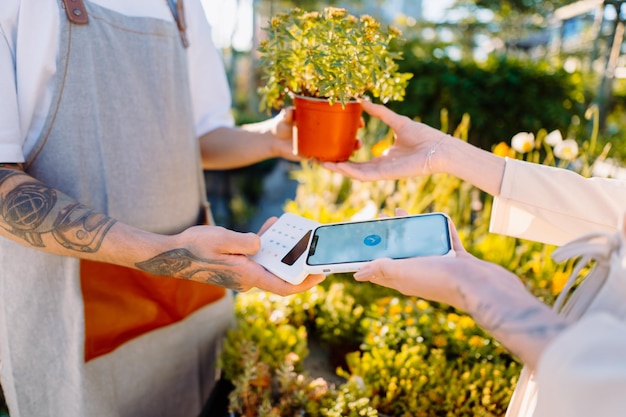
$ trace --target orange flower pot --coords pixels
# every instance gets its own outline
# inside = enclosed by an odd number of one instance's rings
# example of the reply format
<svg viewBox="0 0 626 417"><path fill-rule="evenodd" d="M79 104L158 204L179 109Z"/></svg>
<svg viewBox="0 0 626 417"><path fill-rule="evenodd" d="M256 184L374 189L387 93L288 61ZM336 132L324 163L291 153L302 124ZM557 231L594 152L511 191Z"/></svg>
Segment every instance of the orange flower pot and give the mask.
<svg viewBox="0 0 626 417"><path fill-rule="evenodd" d="M293 101L295 109L294 120L297 132L294 133L293 153L303 157L332 162L346 161L358 147L357 132L361 125L362 108L359 102L349 102L343 107L338 101L330 105L328 100L298 96L294 96Z"/></svg>

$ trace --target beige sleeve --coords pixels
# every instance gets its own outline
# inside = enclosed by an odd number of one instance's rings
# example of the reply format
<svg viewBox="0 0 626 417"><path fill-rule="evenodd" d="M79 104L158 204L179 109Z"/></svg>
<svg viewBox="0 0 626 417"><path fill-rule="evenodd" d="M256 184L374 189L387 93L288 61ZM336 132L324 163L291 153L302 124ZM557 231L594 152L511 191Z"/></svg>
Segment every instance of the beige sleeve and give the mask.
<svg viewBox="0 0 626 417"><path fill-rule="evenodd" d="M495 198L491 216L490 232L557 245L561 245L575 238L591 232L614 232L620 227L623 214L626 212L626 181L603 178L586 178L572 171L507 158L500 195Z"/></svg>
<svg viewBox="0 0 626 417"><path fill-rule="evenodd" d="M626 349L626 325L608 314L594 314L582 319L565 331L548 346L541 357L535 374L538 391L537 404L533 417L552 417L556 416L579 417L604 417L626 415Z"/></svg>

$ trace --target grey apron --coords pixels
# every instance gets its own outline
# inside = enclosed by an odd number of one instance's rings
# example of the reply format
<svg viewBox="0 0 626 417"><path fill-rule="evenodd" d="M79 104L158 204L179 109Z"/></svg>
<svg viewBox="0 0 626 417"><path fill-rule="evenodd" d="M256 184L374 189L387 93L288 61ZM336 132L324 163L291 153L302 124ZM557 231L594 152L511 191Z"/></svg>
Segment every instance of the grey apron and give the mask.
<svg viewBox="0 0 626 417"><path fill-rule="evenodd" d="M129 17L86 2L89 25L71 25L60 6L60 39L53 101L42 135L26 162L29 174L86 204L123 222L148 231L171 234L198 223L205 199L198 143L194 130L185 53L176 24L157 19ZM0 261L2 268L0 279L0 343L1 375L12 417L49 416L197 416L213 384L215 371L214 359L221 334L231 321L232 299L224 299L197 312L182 322L140 337L108 355L84 364L84 318L77 259L46 254L0 237Z"/></svg>

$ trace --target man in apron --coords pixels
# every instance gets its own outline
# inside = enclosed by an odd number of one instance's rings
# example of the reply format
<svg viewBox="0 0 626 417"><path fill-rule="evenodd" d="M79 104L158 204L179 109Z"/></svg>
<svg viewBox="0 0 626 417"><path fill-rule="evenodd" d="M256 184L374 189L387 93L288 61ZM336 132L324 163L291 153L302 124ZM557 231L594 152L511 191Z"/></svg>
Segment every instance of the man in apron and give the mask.
<svg viewBox="0 0 626 417"><path fill-rule="evenodd" d="M238 233L214 226L197 226L206 222L202 169L235 168L273 157L290 157L290 146L288 117L283 116L245 130L232 127L228 84L199 1L175 2L151 0L6 0L0 10L0 333L0 374L11 416L198 416L215 382L215 361L222 335L232 322L232 295L227 289L242 291L256 287L284 295L308 289L324 278L314 275L298 286L287 284L244 256L258 251L258 235Z"/></svg>

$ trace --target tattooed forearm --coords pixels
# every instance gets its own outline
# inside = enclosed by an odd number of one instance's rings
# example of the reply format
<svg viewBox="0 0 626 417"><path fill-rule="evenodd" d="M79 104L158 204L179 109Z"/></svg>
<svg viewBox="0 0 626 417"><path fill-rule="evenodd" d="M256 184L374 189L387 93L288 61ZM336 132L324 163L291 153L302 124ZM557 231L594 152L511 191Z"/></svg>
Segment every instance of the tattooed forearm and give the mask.
<svg viewBox="0 0 626 417"><path fill-rule="evenodd" d="M83 252L95 252L99 249L104 238L111 227L115 224L114 220L102 214L97 213L78 203L69 205L60 211L53 225L52 234L57 241L63 246L68 249Z"/></svg>
<svg viewBox="0 0 626 417"><path fill-rule="evenodd" d="M44 246L41 236L40 228L55 205L57 200L56 191L48 187L45 187L38 183L24 183L19 185L8 193L2 202L1 209L1 214L7 226L6 230L23 239L33 246L40 247Z"/></svg>
<svg viewBox="0 0 626 417"><path fill-rule="evenodd" d="M105 215L96 213L52 188L36 181L22 181L0 192L0 223L6 231L24 240L34 247L44 247L44 235L49 234L64 248L75 251L93 253L99 249L103 240L115 221ZM20 173L20 171L9 169L0 169L0 186L11 177Z"/></svg>
<svg viewBox="0 0 626 417"><path fill-rule="evenodd" d="M218 268L215 266L229 266L226 262L219 261L201 258L196 256L186 249L181 248L168 251L142 262L136 263L136 267L142 270L155 275L180 277L186 279L193 279L197 281L214 284L238 291L242 291L243 288L239 281L239 275L231 271Z"/></svg>
<svg viewBox="0 0 626 417"><path fill-rule="evenodd" d="M23 174L23 171L20 170L22 164L12 164L0 163L0 186L9 178L19 174Z"/></svg>

